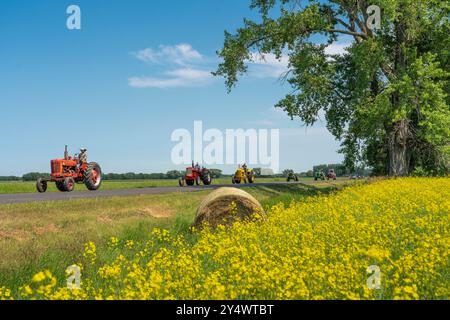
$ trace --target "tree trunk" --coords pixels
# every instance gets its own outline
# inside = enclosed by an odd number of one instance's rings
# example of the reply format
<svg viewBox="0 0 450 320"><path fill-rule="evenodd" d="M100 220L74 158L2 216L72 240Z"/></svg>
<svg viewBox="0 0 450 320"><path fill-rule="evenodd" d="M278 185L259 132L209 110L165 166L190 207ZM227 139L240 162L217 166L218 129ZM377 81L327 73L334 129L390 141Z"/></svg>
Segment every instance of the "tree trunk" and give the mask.
<svg viewBox="0 0 450 320"><path fill-rule="evenodd" d="M395 123L392 130L389 135L388 147L389 153L389 176L407 176L409 173L408 143L410 135L409 121L406 118Z"/></svg>
<svg viewBox="0 0 450 320"><path fill-rule="evenodd" d="M408 144L410 141L411 134L410 127L410 120L406 119L401 119L393 124L388 135L389 171L389 176L407 176L409 173L409 162L410 158L408 154ZM396 43L394 67L395 74L399 76L403 74L407 68L408 64L407 57L404 53L403 45L405 45L407 40L405 37L406 24L402 19L395 24ZM400 104L400 93L396 90L391 97L391 103L394 110L399 108ZM400 9L402 9L402 5L400 5Z"/></svg>

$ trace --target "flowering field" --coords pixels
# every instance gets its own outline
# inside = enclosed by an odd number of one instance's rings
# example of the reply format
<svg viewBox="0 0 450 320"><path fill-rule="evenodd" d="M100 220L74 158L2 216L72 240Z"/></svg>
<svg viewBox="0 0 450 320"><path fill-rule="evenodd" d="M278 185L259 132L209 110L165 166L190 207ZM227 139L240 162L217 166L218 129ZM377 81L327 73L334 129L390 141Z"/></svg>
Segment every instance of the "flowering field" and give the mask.
<svg viewBox="0 0 450 320"><path fill-rule="evenodd" d="M49 270L37 274L16 292L0 286L0 298L45 299L450 299L450 270L449 259L450 237L450 178L406 178L380 181L353 186L331 195L314 196L286 207L280 204L272 207L266 220L247 223L237 223L231 228L220 228L214 231L207 229L189 234L170 234L167 230L154 229L147 240L143 242L112 238L107 248L98 248L91 242L85 245L84 260L77 263L81 268L81 289L67 289L66 279L56 279ZM379 270L377 281L371 282L375 275L368 271L369 266L374 270ZM374 282L380 287L369 287ZM105 257L109 257L109 263L104 263Z"/></svg>

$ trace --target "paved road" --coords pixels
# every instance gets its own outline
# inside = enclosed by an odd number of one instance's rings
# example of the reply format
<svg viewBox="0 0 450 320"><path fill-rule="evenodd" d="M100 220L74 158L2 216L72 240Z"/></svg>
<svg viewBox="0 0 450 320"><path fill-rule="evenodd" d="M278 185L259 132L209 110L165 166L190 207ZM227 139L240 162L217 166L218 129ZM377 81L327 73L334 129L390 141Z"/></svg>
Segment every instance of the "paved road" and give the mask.
<svg viewBox="0 0 450 320"><path fill-rule="evenodd" d="M220 187L237 187L242 188L254 186L265 186L289 184L294 184L295 182L269 182L265 183L260 183L237 185L224 184L220 185L200 186L184 187L182 188L177 186L140 188L132 189L109 190L70 192L71 193L63 192L33 193L7 194L0 194L0 204L7 204L31 202L44 201L69 200L76 199L96 198L103 197L130 196L152 194L158 194L178 192L192 192L210 189L216 189ZM315 181L305 181L297 183L306 184L311 184Z"/></svg>

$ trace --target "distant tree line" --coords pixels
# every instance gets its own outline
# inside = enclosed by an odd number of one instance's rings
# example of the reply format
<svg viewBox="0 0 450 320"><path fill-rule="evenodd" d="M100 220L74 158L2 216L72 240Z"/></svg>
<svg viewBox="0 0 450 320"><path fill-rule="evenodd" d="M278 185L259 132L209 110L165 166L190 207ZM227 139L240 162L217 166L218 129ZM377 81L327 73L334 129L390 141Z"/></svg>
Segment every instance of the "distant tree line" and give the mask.
<svg viewBox="0 0 450 320"><path fill-rule="evenodd" d="M103 174L103 180L137 180L166 179L177 179L184 175L184 171L171 170L165 173L135 173L131 172L125 173L111 173ZM0 181L36 181L40 177L50 177L49 173L30 172L25 174L21 177L15 176L0 176ZM211 174L213 178L219 178L223 176L222 170L218 169L210 169Z"/></svg>
<svg viewBox="0 0 450 320"><path fill-rule="evenodd" d="M26 181L35 181L40 177L50 177L50 175L49 173L45 173L31 172L32 173L27 173L22 176L21 180Z"/></svg>
<svg viewBox="0 0 450 320"><path fill-rule="evenodd" d="M171 170L165 173L132 173L132 172L121 174L113 173L103 174L103 180L129 180L152 179L177 179L183 176L186 173L183 171L175 170ZM219 178L223 175L222 170L218 169L210 169L211 174L212 178Z"/></svg>
<svg viewBox="0 0 450 320"><path fill-rule="evenodd" d="M103 174L103 179L106 180L132 180L155 179L174 179L178 178L182 175L182 171L172 170L165 173L135 173L131 172L125 173L113 173Z"/></svg>
<svg viewBox="0 0 450 320"><path fill-rule="evenodd" d="M0 176L0 181L19 181L23 179L21 177L13 176Z"/></svg>
<svg viewBox="0 0 450 320"><path fill-rule="evenodd" d="M171 170L164 173L135 173L131 172L125 173L111 173L103 174L103 180L141 180L164 179L177 179L184 175L184 171L175 170ZM320 170L326 172L331 168L335 170L337 176L343 176L352 174L356 174L364 176L368 176L371 172L370 169L365 168L361 168L351 171L346 168L344 164L322 164L313 166L313 170L309 170L304 172L295 173L300 177L313 177L315 171ZM35 181L39 177L49 177L50 173L44 173L33 172L24 174L22 177L14 176L0 176L0 181ZM289 169L283 170L283 172L276 174L264 175L262 168L253 168L253 171L257 177L263 178L266 177L279 178L286 177ZM233 174L225 174L219 169L209 169L212 177L214 179L231 176Z"/></svg>

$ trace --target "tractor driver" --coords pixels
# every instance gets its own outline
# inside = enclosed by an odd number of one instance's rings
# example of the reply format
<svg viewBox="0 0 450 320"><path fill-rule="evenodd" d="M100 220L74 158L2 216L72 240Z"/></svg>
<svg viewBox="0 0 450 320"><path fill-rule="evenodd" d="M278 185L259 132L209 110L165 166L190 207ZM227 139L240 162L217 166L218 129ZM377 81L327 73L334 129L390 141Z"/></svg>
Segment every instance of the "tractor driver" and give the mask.
<svg viewBox="0 0 450 320"><path fill-rule="evenodd" d="M78 156L78 168L81 168L82 165L87 162L87 149L85 148L81 148L80 150L80 154Z"/></svg>
<svg viewBox="0 0 450 320"><path fill-rule="evenodd" d="M242 166L243 171L244 169L244 182L246 185L247 181L248 169L246 164L244 163Z"/></svg>

